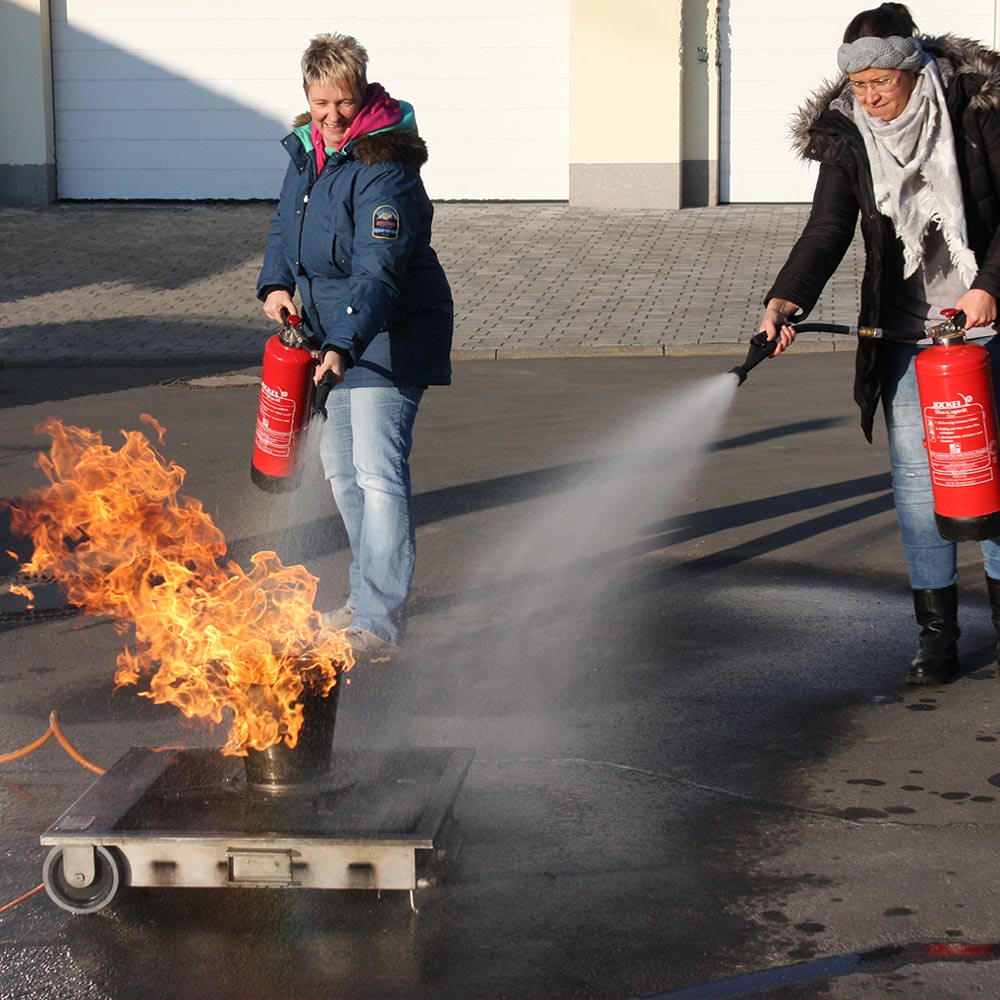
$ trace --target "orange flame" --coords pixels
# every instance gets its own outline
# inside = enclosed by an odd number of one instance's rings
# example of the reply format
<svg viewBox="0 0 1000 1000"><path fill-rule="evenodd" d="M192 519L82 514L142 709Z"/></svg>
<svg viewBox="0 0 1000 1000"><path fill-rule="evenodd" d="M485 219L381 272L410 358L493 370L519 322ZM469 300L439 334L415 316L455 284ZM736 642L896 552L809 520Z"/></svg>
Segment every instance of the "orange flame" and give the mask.
<svg viewBox="0 0 1000 1000"><path fill-rule="evenodd" d="M52 438L51 449L36 460L51 485L31 493L21 505L9 504L12 530L34 540L34 557L20 567L23 573L50 572L65 588L69 600L89 614L111 616L122 635L134 624L134 646L118 655L115 685L149 684L139 695L176 706L185 716L220 723L228 708L233 718L223 754L245 755L249 748L263 750L282 741L294 748L302 722L302 706L296 702L305 688L325 696L355 661L342 632L323 628L313 606L318 580L302 566L285 567L273 551L253 554L249 573L232 561L225 561L226 540L198 499L177 496L186 474L178 464L164 461L143 433L122 431L124 443L118 452L104 444L100 434L50 418L36 429ZM141 415L163 441L164 430L151 416Z"/></svg>

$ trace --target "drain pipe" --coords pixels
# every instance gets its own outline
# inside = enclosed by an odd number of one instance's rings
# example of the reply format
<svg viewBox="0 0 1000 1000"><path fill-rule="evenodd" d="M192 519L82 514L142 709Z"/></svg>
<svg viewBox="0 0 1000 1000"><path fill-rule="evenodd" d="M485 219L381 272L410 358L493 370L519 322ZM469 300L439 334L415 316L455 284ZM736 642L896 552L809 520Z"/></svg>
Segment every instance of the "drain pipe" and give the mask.
<svg viewBox="0 0 1000 1000"><path fill-rule="evenodd" d="M707 202L710 207L717 207L721 200L720 184L721 178L721 142L722 136L721 113L721 0L710 0L708 7L708 17L706 29L707 95L708 159L708 192Z"/></svg>

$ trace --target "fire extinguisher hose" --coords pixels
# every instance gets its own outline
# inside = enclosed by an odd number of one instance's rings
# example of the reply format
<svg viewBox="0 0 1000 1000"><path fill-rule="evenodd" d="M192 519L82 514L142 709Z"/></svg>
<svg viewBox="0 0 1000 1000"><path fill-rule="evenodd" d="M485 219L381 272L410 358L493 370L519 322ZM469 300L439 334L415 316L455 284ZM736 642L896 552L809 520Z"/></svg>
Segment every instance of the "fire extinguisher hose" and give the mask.
<svg viewBox="0 0 1000 1000"><path fill-rule="evenodd" d="M818 322L807 322L791 324L796 333L826 333L856 336L861 339L879 339L921 345L932 343L931 337L939 330L949 328L955 331L962 331L966 317L961 311L950 314L945 324L925 330L925 338L915 338L913 334L904 334L876 327L864 327ZM777 346L778 340L768 340L766 333L760 332L750 339L747 357L743 364L731 368L729 373L737 376L739 386L746 380L747 373L772 354ZM982 336L993 336L995 331L991 328L984 328Z"/></svg>
<svg viewBox="0 0 1000 1000"><path fill-rule="evenodd" d="M730 369L729 373L737 377L738 385L742 385L750 371L773 353L779 343L777 339L769 340L766 333L762 331L750 338L748 354L743 363ZM852 335L874 337L883 337L886 332L875 328L862 331L858 327L839 324L813 322L812 323L791 324L796 333L830 333L840 335ZM887 339L904 339L900 337L891 337Z"/></svg>
<svg viewBox="0 0 1000 1000"><path fill-rule="evenodd" d="M806 323L794 324L793 328L797 333L818 332L824 332L841 335L859 334L859 328L847 325L822 323L817 322L815 323Z"/></svg>

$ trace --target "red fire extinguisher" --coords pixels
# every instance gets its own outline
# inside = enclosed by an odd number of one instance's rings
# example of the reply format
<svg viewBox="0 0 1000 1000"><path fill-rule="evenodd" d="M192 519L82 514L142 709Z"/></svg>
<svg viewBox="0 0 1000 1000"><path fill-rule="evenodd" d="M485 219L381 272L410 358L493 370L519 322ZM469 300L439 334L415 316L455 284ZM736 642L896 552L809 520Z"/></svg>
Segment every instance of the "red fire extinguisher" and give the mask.
<svg viewBox="0 0 1000 1000"><path fill-rule="evenodd" d="M967 343L964 314L952 309L942 311L946 321L926 331L934 345L918 354L915 364L934 499L935 519L940 534L951 541L978 541L1000 537L1000 463L998 459L998 423L989 352L983 346ZM793 328L798 332L821 332L852 335L860 338L913 341L911 337L878 328L821 323L796 323ZM740 386L747 379L747 373L775 351L778 341L761 332L750 339L746 361L730 370Z"/></svg>
<svg viewBox="0 0 1000 1000"><path fill-rule="evenodd" d="M275 493L296 489L300 479L299 444L312 414L314 359L311 340L300 331L301 317L282 310L283 324L281 331L269 339L265 346L251 472L252 481L264 491Z"/></svg>
<svg viewBox="0 0 1000 1000"><path fill-rule="evenodd" d="M989 354L982 345L967 343L963 327L964 317L952 310L942 312L949 320L932 330L934 345L918 355L915 363L919 397L922 410L934 500L935 518L941 536L952 541L977 541L1000 536L1000 471L996 406Z"/></svg>

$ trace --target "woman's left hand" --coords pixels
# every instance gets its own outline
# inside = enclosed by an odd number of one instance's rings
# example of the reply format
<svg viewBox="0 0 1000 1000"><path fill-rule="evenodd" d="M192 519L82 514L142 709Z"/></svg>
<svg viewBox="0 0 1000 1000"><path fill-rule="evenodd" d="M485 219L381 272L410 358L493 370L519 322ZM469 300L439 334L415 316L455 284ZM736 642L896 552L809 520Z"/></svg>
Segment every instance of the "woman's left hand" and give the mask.
<svg viewBox="0 0 1000 1000"><path fill-rule="evenodd" d="M998 314L997 298L983 290L974 288L967 291L956 303L955 308L965 313L966 318L965 329L990 326L996 321Z"/></svg>

